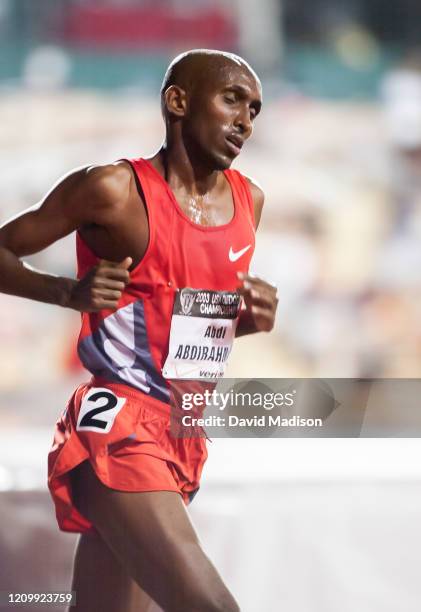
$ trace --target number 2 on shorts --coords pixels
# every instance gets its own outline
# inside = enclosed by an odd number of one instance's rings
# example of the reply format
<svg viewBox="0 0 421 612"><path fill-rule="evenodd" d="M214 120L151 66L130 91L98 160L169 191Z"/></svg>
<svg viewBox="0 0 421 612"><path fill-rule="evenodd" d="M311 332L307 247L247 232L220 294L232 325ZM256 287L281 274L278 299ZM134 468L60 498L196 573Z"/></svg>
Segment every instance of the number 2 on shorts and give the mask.
<svg viewBox="0 0 421 612"><path fill-rule="evenodd" d="M91 388L82 401L78 417L76 429L84 431L93 431L99 433L108 433L111 429L118 413L126 402L126 398L119 398L113 392L106 388Z"/></svg>

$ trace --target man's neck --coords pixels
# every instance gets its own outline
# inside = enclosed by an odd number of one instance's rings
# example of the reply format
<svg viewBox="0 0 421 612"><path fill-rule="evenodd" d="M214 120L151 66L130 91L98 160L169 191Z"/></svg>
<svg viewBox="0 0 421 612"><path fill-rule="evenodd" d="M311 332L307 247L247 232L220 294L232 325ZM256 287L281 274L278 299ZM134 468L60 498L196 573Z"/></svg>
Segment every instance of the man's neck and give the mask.
<svg viewBox="0 0 421 612"><path fill-rule="evenodd" d="M192 160L183 144L172 143L171 147L165 142L160 150L154 158L160 166L159 169L167 182L174 191L181 191L189 194L192 196L202 196L210 191L216 186L220 172L200 164L197 160Z"/></svg>

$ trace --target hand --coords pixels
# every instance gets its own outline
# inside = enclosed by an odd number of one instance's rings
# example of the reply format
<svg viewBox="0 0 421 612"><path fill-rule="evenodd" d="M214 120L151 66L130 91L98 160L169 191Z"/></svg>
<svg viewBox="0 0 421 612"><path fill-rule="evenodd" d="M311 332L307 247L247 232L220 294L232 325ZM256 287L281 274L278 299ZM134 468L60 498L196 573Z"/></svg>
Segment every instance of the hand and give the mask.
<svg viewBox="0 0 421 612"><path fill-rule="evenodd" d="M126 257L122 262L118 263L105 260L100 260L99 264L91 269L85 276L74 285L71 291L67 306L76 310L83 312L97 312L103 309L109 309L113 310L117 309L120 298L124 289L129 282L130 276L128 269L132 263L132 257Z"/></svg>
<svg viewBox="0 0 421 612"><path fill-rule="evenodd" d="M237 330L237 335L241 335L263 331L270 331L273 329L278 301L277 294L277 288L273 285L255 276L242 273L238 273L238 277L243 282L238 291L243 297L246 308L240 312L240 318Z"/></svg>

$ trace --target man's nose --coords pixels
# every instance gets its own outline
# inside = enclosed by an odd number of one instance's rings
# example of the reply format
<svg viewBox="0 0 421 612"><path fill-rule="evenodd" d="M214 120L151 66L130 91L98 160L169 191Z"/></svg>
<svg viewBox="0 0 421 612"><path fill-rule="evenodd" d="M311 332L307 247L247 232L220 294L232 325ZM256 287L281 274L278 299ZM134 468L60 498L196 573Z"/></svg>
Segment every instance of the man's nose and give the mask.
<svg viewBox="0 0 421 612"><path fill-rule="evenodd" d="M240 129L242 134L247 138L249 137L252 131L252 123L250 115L250 112L248 108L244 108L238 113L236 121L235 126Z"/></svg>

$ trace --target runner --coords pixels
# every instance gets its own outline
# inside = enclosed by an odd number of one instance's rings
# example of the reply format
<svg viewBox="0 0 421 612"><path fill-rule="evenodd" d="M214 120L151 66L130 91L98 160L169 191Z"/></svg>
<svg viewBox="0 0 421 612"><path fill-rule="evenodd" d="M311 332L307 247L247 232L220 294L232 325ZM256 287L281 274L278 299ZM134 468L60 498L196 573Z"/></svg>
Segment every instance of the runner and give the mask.
<svg viewBox="0 0 421 612"><path fill-rule="evenodd" d="M0 229L0 288L2 292L78 310L83 314L78 350L82 362L92 374L91 381L78 387L58 423L49 460L49 484L61 530L81 533L75 557L72 589L77 592L77 606L72 610L112 612L149 611L187 612L236 611L240 609L201 547L184 507L197 491L207 451L204 437L174 438L169 433L169 379L192 378L197 380L222 377L234 336L273 329L277 301L275 287L247 273L254 248L254 236L263 205L263 192L252 180L229 168L253 130L253 122L261 107L261 83L251 67L239 56L216 51L194 50L177 57L169 66L162 85L161 102L167 136L160 150L149 159L122 160L113 164L79 169L64 177L37 207L29 209ZM39 251L76 230L77 236L78 280L54 276L31 269L19 258Z"/></svg>

